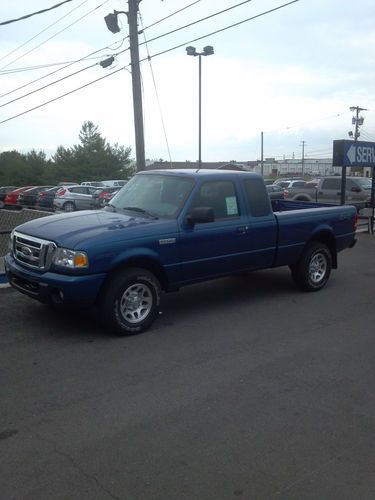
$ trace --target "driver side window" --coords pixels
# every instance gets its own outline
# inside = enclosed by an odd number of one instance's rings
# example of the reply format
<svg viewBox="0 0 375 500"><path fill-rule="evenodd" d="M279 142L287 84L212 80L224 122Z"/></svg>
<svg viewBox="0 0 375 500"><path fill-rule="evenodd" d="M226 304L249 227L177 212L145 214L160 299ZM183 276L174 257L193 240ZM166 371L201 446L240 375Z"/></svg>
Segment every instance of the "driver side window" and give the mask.
<svg viewBox="0 0 375 500"><path fill-rule="evenodd" d="M236 194L235 187L231 181L210 181L202 184L198 191L195 195L190 208L191 209L199 207L209 207L213 209L215 219L221 219L237 217L239 216L238 200Z"/></svg>

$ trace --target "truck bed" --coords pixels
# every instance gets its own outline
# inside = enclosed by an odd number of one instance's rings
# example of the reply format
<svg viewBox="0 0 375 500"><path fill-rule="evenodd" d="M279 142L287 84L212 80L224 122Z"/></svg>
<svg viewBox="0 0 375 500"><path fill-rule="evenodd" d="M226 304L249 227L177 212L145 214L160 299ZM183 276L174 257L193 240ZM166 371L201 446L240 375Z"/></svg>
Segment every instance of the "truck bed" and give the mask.
<svg viewBox="0 0 375 500"><path fill-rule="evenodd" d="M356 208L350 205L336 206L329 204L310 202L279 200L272 200L271 202L273 211L278 225L278 244L275 266L286 265L290 265L291 261L295 260L297 261L307 241L316 235L325 233L328 234L336 234L336 247L338 252L347 247L353 239L354 229L356 218ZM348 224L351 220L353 224Z"/></svg>

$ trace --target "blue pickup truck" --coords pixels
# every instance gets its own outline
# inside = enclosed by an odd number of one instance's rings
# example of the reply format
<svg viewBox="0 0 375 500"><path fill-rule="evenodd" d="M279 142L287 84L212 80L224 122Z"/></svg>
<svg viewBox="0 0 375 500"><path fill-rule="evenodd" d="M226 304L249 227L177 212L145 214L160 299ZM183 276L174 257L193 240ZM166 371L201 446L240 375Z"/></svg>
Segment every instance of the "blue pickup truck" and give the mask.
<svg viewBox="0 0 375 500"><path fill-rule="evenodd" d="M10 284L19 291L42 302L63 306L96 306L105 325L124 335L143 331L151 325L157 315L161 291L173 291L182 286L240 272L289 265L294 280L298 287L307 291L317 291L327 284L332 268L337 268L337 253L355 245L356 209L351 206L328 206L316 203L269 199L263 179L258 175L247 172L203 170L165 170L138 173L126 184L103 210L54 215L22 224L12 232L9 252L5 259L5 267Z"/></svg>

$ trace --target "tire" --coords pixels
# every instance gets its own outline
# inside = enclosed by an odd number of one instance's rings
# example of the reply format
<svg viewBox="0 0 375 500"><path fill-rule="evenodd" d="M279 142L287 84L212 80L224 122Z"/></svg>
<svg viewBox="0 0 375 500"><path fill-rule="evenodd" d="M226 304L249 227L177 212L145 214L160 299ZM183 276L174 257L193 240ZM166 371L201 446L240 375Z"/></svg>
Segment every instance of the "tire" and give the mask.
<svg viewBox="0 0 375 500"><path fill-rule="evenodd" d="M161 289L160 284L156 277L150 272L144 269L138 268L130 268L125 270L118 275L114 275L105 286L101 295L100 306L100 313L103 324L120 335L130 335L143 332L153 323L157 316L160 300Z"/></svg>
<svg viewBox="0 0 375 500"><path fill-rule="evenodd" d="M63 210L66 212L70 212L75 211L75 205L74 203L69 201L70 202L66 202L63 206Z"/></svg>
<svg viewBox="0 0 375 500"><path fill-rule="evenodd" d="M332 267L332 256L328 247L324 244L320 242L311 242L305 249L298 263L291 268L293 279L297 286L304 291L317 291L321 289L325 286L329 279Z"/></svg>

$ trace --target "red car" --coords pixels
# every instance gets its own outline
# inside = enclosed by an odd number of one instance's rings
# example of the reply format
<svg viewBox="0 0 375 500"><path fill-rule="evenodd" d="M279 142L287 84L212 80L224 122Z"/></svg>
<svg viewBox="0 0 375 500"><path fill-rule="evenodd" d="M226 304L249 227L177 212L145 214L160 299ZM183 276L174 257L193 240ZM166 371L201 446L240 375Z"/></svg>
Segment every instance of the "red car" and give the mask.
<svg viewBox="0 0 375 500"><path fill-rule="evenodd" d="M100 208L104 207L113 196L119 191L120 187L103 187L105 188L100 188L95 191L93 195L93 204L94 208Z"/></svg>
<svg viewBox="0 0 375 500"><path fill-rule="evenodd" d="M28 189L35 187L36 186L25 186L16 189L8 193L4 199L4 208L16 208L21 209L21 206L17 205L18 197L22 192Z"/></svg>

